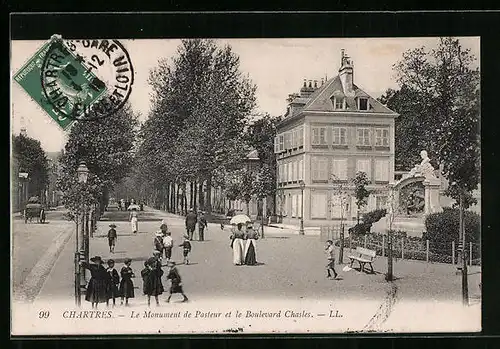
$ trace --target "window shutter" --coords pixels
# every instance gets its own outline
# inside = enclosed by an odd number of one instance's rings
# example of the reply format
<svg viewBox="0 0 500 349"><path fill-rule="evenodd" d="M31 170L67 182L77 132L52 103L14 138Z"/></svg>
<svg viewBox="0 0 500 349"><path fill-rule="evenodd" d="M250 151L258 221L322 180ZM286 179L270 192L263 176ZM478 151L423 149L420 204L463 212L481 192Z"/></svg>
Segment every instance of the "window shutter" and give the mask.
<svg viewBox="0 0 500 349"><path fill-rule="evenodd" d="M347 159L333 159L332 164L332 173L336 175L340 180L347 180Z"/></svg>
<svg viewBox="0 0 500 349"><path fill-rule="evenodd" d="M317 158L313 158L311 159L312 175L312 180L318 180L319 178L319 170L318 166L319 166Z"/></svg>
<svg viewBox="0 0 500 349"><path fill-rule="evenodd" d="M303 177L304 171L303 173L304 169L303 160L300 160L299 163L298 176L299 180L303 180L305 178Z"/></svg>
<svg viewBox="0 0 500 349"><path fill-rule="evenodd" d="M279 147L278 136L277 136L275 137L274 138L274 153L278 153L279 151Z"/></svg>
<svg viewBox="0 0 500 349"><path fill-rule="evenodd" d="M388 181L389 160L385 159L379 159L381 160L376 160L375 177L376 181Z"/></svg>
<svg viewBox="0 0 500 349"><path fill-rule="evenodd" d="M319 179L322 180L328 180L327 165L327 160L323 159L319 160Z"/></svg>
<svg viewBox="0 0 500 349"><path fill-rule="evenodd" d="M315 192L317 193L312 193L311 198L311 216L314 218L326 218L326 217L327 195L323 193L319 193Z"/></svg>

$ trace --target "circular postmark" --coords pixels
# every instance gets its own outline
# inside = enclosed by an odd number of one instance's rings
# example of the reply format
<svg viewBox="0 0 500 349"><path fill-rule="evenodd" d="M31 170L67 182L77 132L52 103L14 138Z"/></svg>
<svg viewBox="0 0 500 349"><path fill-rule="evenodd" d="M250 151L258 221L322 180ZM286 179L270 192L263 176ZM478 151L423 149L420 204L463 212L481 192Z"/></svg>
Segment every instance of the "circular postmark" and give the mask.
<svg viewBox="0 0 500 349"><path fill-rule="evenodd" d="M113 115L125 105L130 95L134 81L134 71L128 52L118 40L64 40L59 36L53 36L48 46L41 68L41 81L43 96L60 118L66 118L76 120L95 120Z"/></svg>

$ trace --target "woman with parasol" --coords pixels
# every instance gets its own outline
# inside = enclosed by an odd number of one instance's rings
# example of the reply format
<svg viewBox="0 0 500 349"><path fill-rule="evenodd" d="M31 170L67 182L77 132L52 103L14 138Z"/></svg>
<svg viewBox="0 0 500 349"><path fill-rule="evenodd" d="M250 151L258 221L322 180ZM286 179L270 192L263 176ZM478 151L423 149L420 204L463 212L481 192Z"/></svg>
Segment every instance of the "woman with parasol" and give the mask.
<svg viewBox="0 0 500 349"><path fill-rule="evenodd" d="M86 293L85 300L92 303L92 308L97 308L98 303L109 303L109 295L108 295L110 283L110 277L106 269L103 265L103 261L100 256L97 256L90 258L91 263L90 264L84 261L81 262L81 265L90 271L91 275L87 288Z"/></svg>

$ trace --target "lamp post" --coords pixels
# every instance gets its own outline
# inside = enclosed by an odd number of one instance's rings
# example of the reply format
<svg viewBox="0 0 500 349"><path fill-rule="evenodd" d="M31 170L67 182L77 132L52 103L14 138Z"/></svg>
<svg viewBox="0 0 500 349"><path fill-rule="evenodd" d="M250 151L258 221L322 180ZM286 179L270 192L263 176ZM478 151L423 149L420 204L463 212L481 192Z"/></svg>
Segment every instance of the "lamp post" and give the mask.
<svg viewBox="0 0 500 349"><path fill-rule="evenodd" d="M388 268L387 273L385 277L386 281L393 281L394 277L393 276L393 243L392 224L394 217L394 192L392 187L388 187L389 192L388 199L389 200L388 205L389 212L388 213L388 227L387 231L388 235L388 255L387 259L388 263Z"/></svg>
<svg viewBox="0 0 500 349"><path fill-rule="evenodd" d="M300 226L299 235L304 235L304 194L305 182L302 180L301 179L299 183L301 190L301 213Z"/></svg>
<svg viewBox="0 0 500 349"><path fill-rule="evenodd" d="M82 212L81 216L78 217L77 222L76 248L75 257L75 293L76 291L75 301L77 306L81 306L81 300L82 290L85 286L86 282L85 277L85 270L84 266L79 263L84 260L86 255L85 250L84 231L85 227L84 220L84 212ZM87 183L89 172L85 162L81 162L77 170L78 182L84 185Z"/></svg>

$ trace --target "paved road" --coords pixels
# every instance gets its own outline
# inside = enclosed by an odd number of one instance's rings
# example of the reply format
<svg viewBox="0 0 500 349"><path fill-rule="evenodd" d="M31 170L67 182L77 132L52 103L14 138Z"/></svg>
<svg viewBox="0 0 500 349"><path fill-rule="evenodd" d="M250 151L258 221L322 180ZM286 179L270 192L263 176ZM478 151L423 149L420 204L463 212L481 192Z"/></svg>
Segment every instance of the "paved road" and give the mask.
<svg viewBox="0 0 500 349"><path fill-rule="evenodd" d="M35 266L42 258L49 248L54 244L55 240L59 238L61 233L70 231L73 227L72 223L64 220L59 220L62 216L62 212L53 212L51 211L47 213L47 219L45 224L29 223L25 224L23 220L19 217L13 217L12 224L12 272L13 290L15 294L21 289L28 276Z"/></svg>
<svg viewBox="0 0 500 349"><path fill-rule="evenodd" d="M337 281L327 280L325 276L323 246L317 236L298 236L279 229L269 230L265 239L258 241L257 254L258 266L233 266L232 261L232 252L229 246L229 229L222 231L219 224L210 224L204 242L194 241L190 265L178 265L186 291L190 299L245 296L270 298L285 297L292 299L358 299L381 300L384 296L387 286L381 274L369 275L356 272L345 273L342 280ZM115 253L110 255L105 235L110 221L99 221L97 234L91 241L91 255L100 255L103 259L114 258L119 268L125 257L133 258L132 267L138 276L143 266L143 261L152 255L154 233L159 227L161 218L167 219L175 243L180 244L184 230L184 220L172 215L157 212L153 215L150 210L148 221L139 223L140 233L132 236L128 222L123 221L115 221L119 235ZM71 299L73 292L73 261L74 241L70 241L62 253L40 295L40 299ZM173 253L174 260L182 263L182 250L178 246ZM142 287L142 281L138 277L134 282L138 290ZM138 298L133 302L146 302L138 291ZM119 213L107 217L121 217Z"/></svg>

